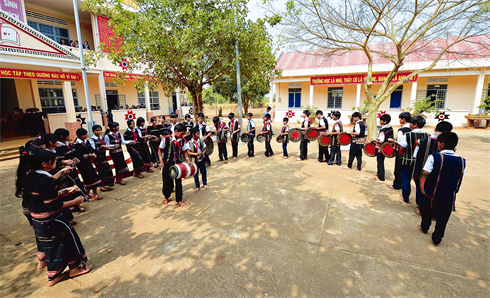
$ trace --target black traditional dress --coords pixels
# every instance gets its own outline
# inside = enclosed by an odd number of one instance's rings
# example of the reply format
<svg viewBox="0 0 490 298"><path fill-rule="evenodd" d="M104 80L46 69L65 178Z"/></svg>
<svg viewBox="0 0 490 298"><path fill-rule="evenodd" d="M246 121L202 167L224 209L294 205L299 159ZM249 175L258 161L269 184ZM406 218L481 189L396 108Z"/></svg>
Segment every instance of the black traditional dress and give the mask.
<svg viewBox="0 0 490 298"><path fill-rule="evenodd" d="M100 184L103 186L114 186L114 175L110 165L107 159L106 152L107 151L100 146L107 145L102 137L98 137L94 135L90 140L91 145L94 149L97 155L97 156L93 161L96 167L98 173L101 178L102 183Z"/></svg>
<svg viewBox="0 0 490 298"><path fill-rule="evenodd" d="M140 143L141 157L143 161L145 170L149 170L151 167L151 154L148 145L148 139L144 138L144 137L148 135L148 133L145 127L139 127L135 129L135 130L138 136L137 141Z"/></svg>
<svg viewBox="0 0 490 298"><path fill-rule="evenodd" d="M92 164L92 159L88 156L91 154L96 154L95 150L87 140L82 140L77 138L73 145L75 152L80 161L77 167L83 179L86 189L91 190L96 188L101 185L101 180L99 176L95 170Z"/></svg>
<svg viewBox="0 0 490 298"><path fill-rule="evenodd" d="M163 128L163 126L159 124L160 125L152 125L148 126L147 131L147 133L158 138L154 141L149 141L149 143L151 151L151 155L150 157L152 162L159 162L158 151L158 147L160 143L162 134L161 131Z"/></svg>
<svg viewBox="0 0 490 298"><path fill-rule="evenodd" d="M68 266L72 269L82 265L85 270L87 258L82 244L75 230L70 225L69 221L61 211L63 204L63 200L58 198L58 192L55 180L48 172L38 170L34 173L28 174L28 186L26 190L26 202L32 218L32 225L36 236L44 249L46 258L48 275L49 280L53 280L63 273L64 269Z"/></svg>
<svg viewBox="0 0 490 298"><path fill-rule="evenodd" d="M115 133L111 132L105 135L105 142L109 147L113 148L117 145L119 145L119 148L110 151L110 156L114 164L116 171L116 180L119 181L124 178L132 175L127 165L123 152L122 145L126 145L129 143L124 140L119 132Z"/></svg>
<svg viewBox="0 0 490 298"><path fill-rule="evenodd" d="M137 131L133 131L128 128L128 129L124 134L124 140L127 141L128 145L126 146L129 153L130 154L133 166L133 171L136 173L140 173L144 171L145 170L143 161L142 156L141 148L141 144L138 140L138 136L136 132ZM128 143L131 141L135 141L136 143L132 145Z"/></svg>

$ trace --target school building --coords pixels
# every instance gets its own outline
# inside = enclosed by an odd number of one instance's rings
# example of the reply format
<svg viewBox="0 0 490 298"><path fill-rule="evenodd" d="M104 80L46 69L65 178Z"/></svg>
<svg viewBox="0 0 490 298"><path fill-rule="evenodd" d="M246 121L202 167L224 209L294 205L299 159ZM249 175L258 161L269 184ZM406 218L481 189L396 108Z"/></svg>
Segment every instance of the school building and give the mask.
<svg viewBox="0 0 490 298"><path fill-rule="evenodd" d="M81 73L80 54L79 48L70 46L69 41L87 42L90 48L98 50L101 42L107 41L112 32L107 18L82 10L81 5L82 1L78 1L78 11L80 23L81 36L77 36L73 4L73 0L1 0L0 5L0 52L1 116L13 111L14 106L25 110L29 108L37 108L47 113L46 127L52 131L60 127L67 127L72 131L80 126L82 121L88 121L87 112L79 112L80 108L88 109ZM153 115L167 115L174 111L181 113L181 105L187 101L186 91L175 90L172 94L166 94L161 86L155 90L145 90L139 93L134 87L135 79L143 73L137 71L126 76L125 84L117 85L113 79L117 73L125 70L125 63L116 65L103 56L95 66L87 66L87 81L91 106L100 107L105 112L109 109L113 109L114 121L119 122L124 128L128 113L147 118ZM93 119L98 124L104 124L102 112L93 111ZM124 109L114 110L127 105L131 107L140 105L146 108L129 110ZM126 5L134 8L136 4L130 0L125 0ZM3 132L8 127L9 123L3 123Z"/></svg>
<svg viewBox="0 0 490 298"><path fill-rule="evenodd" d="M302 107L307 105L316 107L326 113L336 110L341 112L341 122L348 123L353 107L364 107L365 91L363 80L367 72L367 59L362 51L352 51L339 56L327 57L296 52L283 53L278 60L277 68L282 70L282 77L271 79L271 102L275 98L274 122L278 122L287 117L294 121L298 120L302 113ZM490 51L477 43L490 43L490 36L480 36L472 43L461 42L452 48L453 52L464 51L473 51L465 59L456 59L451 55L445 55L431 71L421 73L417 77L402 85L385 100L378 111L384 111L392 116L393 123L398 124L398 116L403 110L413 106L416 101L434 95L441 100L438 106L450 118L445 121L449 121L455 126L466 126L467 121L464 116L470 114L478 114L482 99L490 95ZM419 55L410 55L404 60L404 64L393 81L402 80L413 71L427 67L432 62ZM378 90L393 65L389 61L374 56L373 94ZM427 117L427 125L436 125L438 121L434 115ZM372 46L384 46L380 44Z"/></svg>

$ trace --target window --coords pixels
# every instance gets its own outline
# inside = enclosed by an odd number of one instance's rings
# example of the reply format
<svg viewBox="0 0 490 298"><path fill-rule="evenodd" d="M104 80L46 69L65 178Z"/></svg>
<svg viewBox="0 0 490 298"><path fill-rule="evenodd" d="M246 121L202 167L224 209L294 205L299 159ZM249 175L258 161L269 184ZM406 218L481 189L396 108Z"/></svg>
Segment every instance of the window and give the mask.
<svg viewBox="0 0 490 298"><path fill-rule="evenodd" d="M117 85L115 83L111 82L105 82L105 87L117 87Z"/></svg>
<svg viewBox="0 0 490 298"><path fill-rule="evenodd" d="M149 94L150 98L150 102L151 110L157 110L160 108L159 105L159 96L158 91L150 91ZM141 105L146 106L144 92L138 92L138 105Z"/></svg>
<svg viewBox="0 0 490 298"><path fill-rule="evenodd" d="M62 113L66 112L63 93L62 89L54 88L39 88L39 92L41 104L43 112L50 113ZM75 107L79 107L78 100L77 89L72 89L73 99Z"/></svg>
<svg viewBox="0 0 490 298"><path fill-rule="evenodd" d="M436 100L440 100L441 101L437 103L437 108L442 109L446 108L445 107L445 103L447 91L447 85L427 85L426 97L430 97L434 99L434 101Z"/></svg>
<svg viewBox="0 0 490 298"><path fill-rule="evenodd" d="M145 99L144 92L138 92L138 105L145 105Z"/></svg>
<svg viewBox="0 0 490 298"><path fill-rule="evenodd" d="M289 102L288 107L291 108L300 108L301 106L301 88L290 88L289 91Z"/></svg>
<svg viewBox="0 0 490 298"><path fill-rule="evenodd" d="M66 40L68 45L69 39L69 30L65 28L62 28L49 25L32 21L28 20L28 25L38 31L42 33L51 39L58 43L59 43L62 38Z"/></svg>
<svg viewBox="0 0 490 298"><path fill-rule="evenodd" d="M328 89L327 109L342 109L342 105L343 87L331 87Z"/></svg>
<svg viewBox="0 0 490 298"><path fill-rule="evenodd" d="M125 107L127 103L126 100L126 95L118 95L119 103L119 105Z"/></svg>
<svg viewBox="0 0 490 298"><path fill-rule="evenodd" d="M390 109L399 109L401 108L403 89L403 85L401 85L393 92L392 92L390 100Z"/></svg>

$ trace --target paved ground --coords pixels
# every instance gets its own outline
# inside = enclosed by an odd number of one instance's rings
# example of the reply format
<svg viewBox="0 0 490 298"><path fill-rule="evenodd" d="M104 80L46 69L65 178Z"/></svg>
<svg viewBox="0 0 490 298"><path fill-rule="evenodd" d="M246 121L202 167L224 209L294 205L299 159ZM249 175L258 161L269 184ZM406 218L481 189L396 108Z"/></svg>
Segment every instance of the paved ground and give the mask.
<svg viewBox="0 0 490 298"><path fill-rule="evenodd" d="M2 162L0 172L1 271L0 296L5 297L137 297L163 296L178 297L353 297L370 296L439 297L487 297L490 293L489 247L490 205L490 130L457 129L462 139L457 152L468 159L468 166L457 204L457 212L451 217L443 244L439 249L431 246L430 237L421 234L417 229L419 217L413 213L414 204L404 205L398 201L399 193L388 189L389 182L381 183L374 180L375 159L364 157L365 165L362 172L344 170L340 167L315 163L317 145L310 145L310 161L282 160L279 143L272 144L276 154L273 158L244 160L246 145L240 145L240 159L224 165L215 161L209 171L211 189L192 194L193 180L184 181L185 199L191 205L181 210L174 205L162 206L159 173L150 174L144 179L128 179L128 185L107 193L104 200L85 204L89 212L76 216L78 223L76 227L94 268L90 274L61 282L53 288L46 288L47 278L45 270L37 271L33 232L21 212L20 200L12 196L16 161ZM387 160L388 179L392 179L393 160ZM298 155L298 144L289 144L293 155ZM260 157L264 149L261 143L256 148Z"/></svg>

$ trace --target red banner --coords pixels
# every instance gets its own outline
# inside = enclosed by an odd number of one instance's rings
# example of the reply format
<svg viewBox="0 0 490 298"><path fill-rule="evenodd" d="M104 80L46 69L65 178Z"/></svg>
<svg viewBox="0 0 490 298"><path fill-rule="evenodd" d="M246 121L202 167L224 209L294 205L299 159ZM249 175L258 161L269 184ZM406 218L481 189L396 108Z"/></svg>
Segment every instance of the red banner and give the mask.
<svg viewBox="0 0 490 298"><path fill-rule="evenodd" d="M348 84L355 84L364 83L364 79L366 76L366 74L362 74L358 75L342 75L336 76L316 77L312 77L310 81L312 85L325 85ZM384 82L388 74L372 74L372 80L373 84L380 84ZM393 77L391 83L396 83L403 80L408 77L411 73L399 73ZM419 75L416 75L410 79L409 82L416 82Z"/></svg>
<svg viewBox="0 0 490 298"><path fill-rule="evenodd" d="M25 22L24 18L24 14L21 0L3 0L1 1L0 2L0 9L12 17L22 22Z"/></svg>
<svg viewBox="0 0 490 298"><path fill-rule="evenodd" d="M99 15L97 15L97 22L99 34L99 41L104 44L101 48L102 52L108 53L111 51L108 49L119 50L123 42L123 37L116 38L113 42L111 39L115 35L112 27L109 23L110 19Z"/></svg>
<svg viewBox="0 0 490 298"><path fill-rule="evenodd" d="M46 71L25 70L21 69L12 69L0 68L0 77L7 78L35 79L57 80L72 81L81 81L81 75L76 73L50 72Z"/></svg>
<svg viewBox="0 0 490 298"><path fill-rule="evenodd" d="M134 74L128 73L126 74L125 75L125 79L134 80L138 79L139 78L146 78L146 76L144 75L138 74ZM118 72L108 72L104 71L104 78L111 78L113 79L117 77L118 76Z"/></svg>

